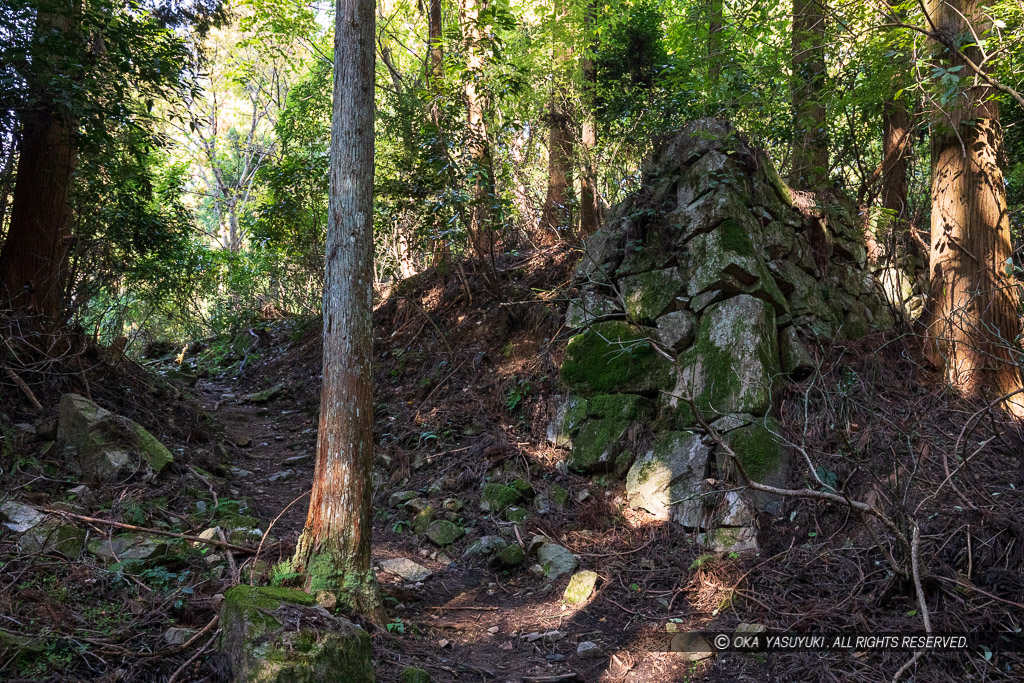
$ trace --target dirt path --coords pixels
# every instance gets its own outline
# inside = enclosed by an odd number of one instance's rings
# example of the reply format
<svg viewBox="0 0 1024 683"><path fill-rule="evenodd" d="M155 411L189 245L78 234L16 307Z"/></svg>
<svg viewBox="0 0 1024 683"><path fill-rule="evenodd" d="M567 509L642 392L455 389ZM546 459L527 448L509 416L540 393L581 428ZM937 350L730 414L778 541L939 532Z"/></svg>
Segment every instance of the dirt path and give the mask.
<svg viewBox="0 0 1024 683"><path fill-rule="evenodd" d="M422 582L408 583L385 571L377 570L392 621L375 635L378 681L397 681L402 670L410 665L428 670L434 681L651 681L689 680L693 665L676 657L651 652L637 658L632 625L644 619L606 600L595 599L583 607L566 607L561 598L568 576L553 582L538 578L523 568L512 572L471 566L461 558L463 543L440 550L421 537L397 527L376 510L373 556L375 566L391 558L409 558L433 573ZM308 490L312 477L316 430L315 419L287 394L259 406L244 400L245 390L223 379L201 380L195 389L205 408L215 415L236 445L227 447L232 460L233 486L249 500L260 520L271 520ZM300 533L307 507L301 499L281 515L272 532L275 537L293 541ZM596 651L581 656L576 650L584 641L596 644ZM466 519L470 537L480 535L472 519ZM606 584L611 578L594 565L585 568L597 569ZM539 638L529 634L548 634Z"/></svg>

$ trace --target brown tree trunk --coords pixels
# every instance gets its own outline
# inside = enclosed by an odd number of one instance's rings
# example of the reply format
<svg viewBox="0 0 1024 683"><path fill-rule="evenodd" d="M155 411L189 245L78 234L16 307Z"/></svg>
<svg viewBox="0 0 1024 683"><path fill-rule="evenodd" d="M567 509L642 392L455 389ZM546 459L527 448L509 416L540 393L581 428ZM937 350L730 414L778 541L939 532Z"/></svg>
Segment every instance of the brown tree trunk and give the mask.
<svg viewBox="0 0 1024 683"><path fill-rule="evenodd" d="M443 17L441 0L429 0L428 21L428 39L429 61L427 72L427 89L431 93L430 116L431 121L438 130L436 145L438 154L444 154L443 143L441 139L442 111L440 102L444 73L443 58ZM449 260L450 252L449 246L444 239L431 239L431 249L434 265L440 265L445 263Z"/></svg>
<svg viewBox="0 0 1024 683"><path fill-rule="evenodd" d="M323 374L315 472L307 519L292 562L294 571L306 574L306 589L312 593L328 591L353 610L377 620L384 618L381 602L371 563L371 471L373 455L372 355L373 236L375 4L373 0L336 0L334 83L331 147L329 210L323 307Z"/></svg>
<svg viewBox="0 0 1024 683"><path fill-rule="evenodd" d="M33 84L40 105L24 114L18 166L15 182L9 228L0 255L0 293L13 307L25 309L55 319L60 313L66 278L66 251L71 235L71 213L70 194L75 155L70 123L65 114L55 106L45 84ZM38 59L46 59L47 41L74 30L76 5L69 1L63 14L39 14L33 48Z"/></svg>
<svg viewBox="0 0 1024 683"><path fill-rule="evenodd" d="M793 0L792 47L792 97L794 137L792 169L790 175L790 184L805 190L818 190L828 182L828 142L826 112L822 99L826 75L824 54L825 46L825 0Z"/></svg>
<svg viewBox="0 0 1024 683"><path fill-rule="evenodd" d="M926 351L932 361L944 368L949 383L967 395L1001 396L1021 389L1017 287L1010 274L1012 251L1003 175L998 163L1003 143L997 102L990 99L991 89L978 81L943 111L933 112L930 278L930 294L925 316L927 328ZM927 19L945 45L937 43L932 45L946 69L963 62L948 46L969 29L965 21L980 35L985 28L979 0L930 0L926 3ZM1018 393L1007 406L1018 415L1024 414L1024 398ZM981 63L975 47L965 53L976 63Z"/></svg>
<svg viewBox="0 0 1024 683"><path fill-rule="evenodd" d="M868 259L870 263L879 263L886 253L894 257L897 242L902 242L902 228L907 216L908 188L908 161L913 124L911 114L901 101L888 101L883 105L882 120L882 161L879 168L881 179L881 205L887 211L882 229L877 232L869 228L864 229ZM885 244L879 242L880 237Z"/></svg>
<svg viewBox="0 0 1024 683"><path fill-rule="evenodd" d="M581 232L584 236L591 235L599 229L601 220L596 166L594 156L597 143L597 123L594 109L596 97L596 72L593 55L598 46L593 41L581 60L582 92L583 105L581 139L581 152L582 160L581 169L580 216ZM586 32L589 36L592 32L597 8L593 1L586 7L585 22Z"/></svg>
<svg viewBox="0 0 1024 683"><path fill-rule="evenodd" d="M477 257L493 266L495 239L492 215L492 206L495 196L495 189L491 153L484 116L485 99L477 85L477 79L481 77L484 64L483 43L484 31L480 24L479 17L482 11L486 9L486 0L462 0L462 17L466 47L469 76L465 85L470 152L473 162L473 197L470 208L468 229L470 242Z"/></svg>
<svg viewBox="0 0 1024 683"><path fill-rule="evenodd" d="M541 233L542 242L551 243L562 238L571 225L570 191L572 187L573 138L571 128L571 116L566 102L567 86L564 71L570 55L564 40L564 32L561 28L565 20L563 4L556 0L554 10L553 48L552 52L553 70L552 88L549 101L549 148L547 196L542 210Z"/></svg>

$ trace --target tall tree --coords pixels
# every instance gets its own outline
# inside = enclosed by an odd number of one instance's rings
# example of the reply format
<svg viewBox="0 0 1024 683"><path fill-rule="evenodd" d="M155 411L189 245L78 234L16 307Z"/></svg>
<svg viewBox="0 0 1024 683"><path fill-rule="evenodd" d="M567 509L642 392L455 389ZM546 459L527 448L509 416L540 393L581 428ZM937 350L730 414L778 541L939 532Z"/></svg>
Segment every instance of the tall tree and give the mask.
<svg viewBox="0 0 1024 683"><path fill-rule="evenodd" d="M485 62L484 47L485 30L481 23L481 15L486 9L487 0L460 0L464 37L466 48L468 76L465 85L465 90L470 153L473 165L472 180L473 195L470 208L468 230L471 244L478 258L493 262L495 241L492 211L495 195L495 188L490 145L485 117L486 97L479 86Z"/></svg>
<svg viewBox="0 0 1024 683"><path fill-rule="evenodd" d="M719 84L724 56L723 45L724 0L706 0L708 15L708 74L709 84L714 90Z"/></svg>
<svg viewBox="0 0 1024 683"><path fill-rule="evenodd" d="M580 216L581 234L590 235L597 231L600 226L600 209L595 155L597 143L596 98L597 81L594 54L597 48L594 27L597 10L597 0L589 0L584 7L584 34L587 42L580 62L582 85L581 166Z"/></svg>
<svg viewBox="0 0 1024 683"><path fill-rule="evenodd" d="M557 0L553 3L552 46L552 82L548 105L549 127L549 146L547 195L543 206L541 226L544 233L545 241L557 240L566 233L571 224L570 193L572 186L573 137L571 126L571 114L567 99L567 80L565 76L565 68L571 56L565 36L564 25L566 19L564 2Z"/></svg>
<svg viewBox="0 0 1024 683"><path fill-rule="evenodd" d="M29 85L30 102L22 116L22 132L9 228L0 256L0 280L4 296L14 305L54 318L58 315L64 293L66 251L71 235L71 211L70 194L75 155L72 112L56 103L63 101L50 87L57 78L45 71L45 64L74 63L73 59L60 60L58 54L79 48L75 33L79 5L78 0L53 0L36 13L35 29L30 48L33 65L40 65L30 72L35 78Z"/></svg>
<svg viewBox="0 0 1024 683"><path fill-rule="evenodd" d="M294 570L307 575L306 589L311 592L328 591L356 612L378 619L383 616L379 592L371 566L371 474L373 449L372 356L374 121L375 4L373 0L335 0L334 91L331 132L329 210L323 309L323 374L316 462L308 516L293 559Z"/></svg>
<svg viewBox="0 0 1024 683"><path fill-rule="evenodd" d="M802 189L817 190L828 181L828 141L826 111L823 99L826 71L824 55L825 47L825 0L793 0L792 35L792 87L793 133L794 137L790 178L791 184Z"/></svg>
<svg viewBox="0 0 1024 683"><path fill-rule="evenodd" d="M947 91L951 86L942 74L963 72L968 88L956 83L951 97L940 96L933 112L930 277L930 292L925 319L927 327L926 350L933 361L944 368L948 381L966 394L1007 395L1022 388L1016 348L1020 331L1017 287L1010 275L1012 250L1003 175L999 165L1002 142L998 103L981 73L963 69L968 60L976 65L984 64L974 36L982 36L988 27L981 0L926 0L925 17L937 60L937 87ZM1019 393L1009 404L1015 414L1024 414L1024 399Z"/></svg>

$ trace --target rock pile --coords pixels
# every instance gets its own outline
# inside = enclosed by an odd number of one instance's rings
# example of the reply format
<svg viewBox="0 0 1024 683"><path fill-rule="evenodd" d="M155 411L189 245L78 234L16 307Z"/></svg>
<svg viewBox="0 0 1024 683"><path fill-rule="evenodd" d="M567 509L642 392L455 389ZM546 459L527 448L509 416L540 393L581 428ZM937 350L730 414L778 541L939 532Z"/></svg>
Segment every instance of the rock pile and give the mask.
<svg viewBox="0 0 1024 683"><path fill-rule="evenodd" d="M737 550L755 547L754 512L778 507L778 500L713 490L714 480L738 480L731 463L699 427L694 410L728 443L751 480L778 485L787 479L787 459L772 412L774 395L785 378L814 370L813 344L817 338L856 337L893 325L893 316L866 263L866 249L852 209L838 201L827 207L810 207L782 181L764 154L752 148L723 121L708 119L692 122L645 167L642 188L615 209L603 228L590 238L573 278L580 294L567 308L567 327L577 330L566 349L560 376L569 392L548 435L555 444L571 447L567 466L582 473L625 473L630 505L698 532L712 548Z"/></svg>

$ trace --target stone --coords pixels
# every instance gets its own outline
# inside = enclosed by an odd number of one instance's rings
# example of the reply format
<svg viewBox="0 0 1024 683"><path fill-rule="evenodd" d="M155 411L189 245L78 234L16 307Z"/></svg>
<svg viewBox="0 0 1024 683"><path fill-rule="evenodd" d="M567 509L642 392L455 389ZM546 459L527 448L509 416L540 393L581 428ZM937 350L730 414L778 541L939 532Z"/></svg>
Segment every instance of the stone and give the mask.
<svg viewBox="0 0 1024 683"><path fill-rule="evenodd" d="M594 572L588 570L575 573L571 578L563 594L563 601L571 605L580 604L589 600L596 586L598 575Z"/></svg>
<svg viewBox="0 0 1024 683"><path fill-rule="evenodd" d="M582 297L570 301L567 307L566 320L566 326L573 329L584 328L595 322L616 317L620 317L624 315L622 308L616 301L588 289L584 291Z"/></svg>
<svg viewBox="0 0 1024 683"><path fill-rule="evenodd" d="M8 529L19 534L23 534L43 522L46 517L45 513L41 512L30 506L22 504L12 500L6 500L0 507L0 518Z"/></svg>
<svg viewBox="0 0 1024 683"><path fill-rule="evenodd" d="M293 466L301 464L311 463L313 458L312 453L307 453L285 458L281 463L286 466Z"/></svg>
<svg viewBox="0 0 1024 683"><path fill-rule="evenodd" d="M470 560L476 560L487 559L509 546L508 542L504 539L498 536L483 536L476 541L464 552L463 557Z"/></svg>
<svg viewBox="0 0 1024 683"><path fill-rule="evenodd" d="M167 644L171 646L179 646L189 641L198 631L190 628L176 627L169 627L164 634L164 639Z"/></svg>
<svg viewBox="0 0 1024 683"><path fill-rule="evenodd" d="M492 482L484 485L481 492L480 509L483 511L497 514L520 501L522 497L520 491L512 487Z"/></svg>
<svg viewBox="0 0 1024 683"><path fill-rule="evenodd" d="M588 416L592 418L605 419L633 420L646 415L650 412L647 401L640 395L624 394L617 394L599 395L591 398L588 403Z"/></svg>
<svg viewBox="0 0 1024 683"><path fill-rule="evenodd" d="M399 683L431 683L431 676L426 670L414 667L406 667L400 674L398 680Z"/></svg>
<svg viewBox="0 0 1024 683"><path fill-rule="evenodd" d="M773 389L777 384L780 368L774 312L769 304L748 295L740 295L709 307L701 319L696 341L680 358L679 378L673 394L677 397L691 397L699 410L713 414L740 413L764 415L771 406Z"/></svg>
<svg viewBox="0 0 1024 683"><path fill-rule="evenodd" d="M522 636L528 643L531 643L539 641L547 643L558 642L564 638L564 634L557 630L551 630L543 632L536 631Z"/></svg>
<svg viewBox="0 0 1024 683"><path fill-rule="evenodd" d="M408 582L413 583L424 581L432 575L432 572L428 569L407 558L395 558L386 560L380 563L382 571L393 574Z"/></svg>
<svg viewBox="0 0 1024 683"><path fill-rule="evenodd" d="M591 641L581 641L577 647L577 656L583 659L594 659L602 657L603 653L600 647L595 643Z"/></svg>
<svg viewBox="0 0 1024 683"><path fill-rule="evenodd" d="M92 401L76 394L65 394L60 398L57 437L58 445L71 454L80 471L90 480L97 483L121 481L138 474L145 480L153 479L173 458L171 452L142 426L127 418L116 415L100 407Z"/></svg>
<svg viewBox="0 0 1024 683"><path fill-rule="evenodd" d="M549 580L554 580L575 570L578 565L577 559L565 548L557 544L548 542L541 544L537 551L538 562L543 570L545 578Z"/></svg>
<svg viewBox="0 0 1024 683"><path fill-rule="evenodd" d="M666 347L676 353L683 351L691 345L695 338L697 327L697 317L693 312L684 310L671 312L661 316L656 320L657 334L658 341Z"/></svg>
<svg viewBox="0 0 1024 683"><path fill-rule="evenodd" d="M413 499L417 498L418 493L414 491L403 491L394 493L390 496L388 506L391 507L397 507Z"/></svg>
<svg viewBox="0 0 1024 683"><path fill-rule="evenodd" d="M459 539L465 534L465 530L449 520L435 520L427 528L425 534L430 541L439 546L444 546L449 545Z"/></svg>
<svg viewBox="0 0 1024 683"><path fill-rule="evenodd" d="M786 328L779 333L779 351L781 368L783 372L792 376L797 379L801 379L814 370L816 366L814 359L806 345L800 338L795 327L791 326Z"/></svg>
<svg viewBox="0 0 1024 683"><path fill-rule="evenodd" d="M523 563L525 556L523 548L517 544L509 544L494 553L492 559L492 563L497 566L503 568L511 568L519 566Z"/></svg>
<svg viewBox="0 0 1024 683"><path fill-rule="evenodd" d="M256 392L246 395L243 400L255 404L261 404L270 402L284 395L287 391L287 387L285 383L279 383L269 388L258 392Z"/></svg>
<svg viewBox="0 0 1024 683"><path fill-rule="evenodd" d="M434 520L435 512L433 506L427 505L414 515L412 522L412 528L413 532L419 535L425 534L430 525Z"/></svg>
<svg viewBox="0 0 1024 683"><path fill-rule="evenodd" d="M752 551L756 552L759 548L755 530L749 526L742 527L720 527L712 531L699 534L697 540L699 544L708 548L714 552L734 552L738 553Z"/></svg>
<svg viewBox="0 0 1024 683"><path fill-rule="evenodd" d="M276 472L269 477L268 481L272 482L281 481L285 481L294 477L296 471L289 469Z"/></svg>
<svg viewBox="0 0 1024 683"><path fill-rule="evenodd" d="M58 419L53 417L47 417L36 422L35 427L37 436L44 441L51 442L57 440L58 423Z"/></svg>
<svg viewBox="0 0 1024 683"><path fill-rule="evenodd" d="M777 487L786 487L789 474L789 456L775 435L781 433L781 426L772 418L761 418L758 422L742 427L737 428L724 435L729 447L735 454L747 476L753 481ZM746 494L756 509L775 515L781 513L781 497L758 491L748 490ZM718 459L720 471L731 481L740 481L732 459L723 454Z"/></svg>
<svg viewBox="0 0 1024 683"><path fill-rule="evenodd" d="M651 343L658 332L651 328L644 328L621 321L604 321L590 326L586 331L571 338L567 346L560 374L563 381L573 393L586 397L598 394L651 392L671 386L672 366L670 360L656 350Z"/></svg>
<svg viewBox="0 0 1024 683"><path fill-rule="evenodd" d="M548 442L557 447L571 447L572 436L586 419L588 403L587 399L570 395L563 401L559 403L554 420L548 425L547 434Z"/></svg>
<svg viewBox="0 0 1024 683"><path fill-rule="evenodd" d="M638 458L629 471L626 480L626 493L631 507L644 509L657 520L674 521L685 527L698 527L702 526L704 481L707 476L708 461L711 451L703 442L700 436L690 432L681 431L661 433L652 448Z"/></svg>
<svg viewBox="0 0 1024 683"><path fill-rule="evenodd" d="M628 419L607 418L609 419L587 419L574 438L571 451L567 461L568 467L578 472L589 473L609 472L618 469L619 459L624 450L623 439L632 421Z"/></svg>
<svg viewBox="0 0 1024 683"><path fill-rule="evenodd" d="M684 283L677 268L669 268L661 270L655 270L619 278L619 286L623 299L625 311L629 319L638 323L652 322L671 306L676 296L684 291Z"/></svg>
<svg viewBox="0 0 1024 683"><path fill-rule="evenodd" d="M720 507L722 511L716 521L718 526L727 527L737 527L750 525L753 521L753 517L749 507L738 491L727 491L723 494L723 498Z"/></svg>
<svg viewBox="0 0 1024 683"><path fill-rule="evenodd" d="M167 544L165 540L155 537L132 533L128 533L106 538L97 539L88 543L88 551L103 560L111 562L122 562L126 560L144 561L165 555L167 551Z"/></svg>
<svg viewBox="0 0 1024 683"><path fill-rule="evenodd" d="M284 588L237 585L227 591L221 613L220 651L230 660L233 681L240 683L313 683L319 681L344 681L352 683L369 683L374 681L370 636L360 627L314 603L313 597L302 591Z"/></svg>
<svg viewBox="0 0 1024 683"><path fill-rule="evenodd" d="M510 522L517 524L522 524L529 517L529 510L522 507L513 506L506 509L505 513L505 519Z"/></svg>
<svg viewBox="0 0 1024 683"><path fill-rule="evenodd" d="M442 511L459 512L463 509L464 505L460 499L452 497L442 500Z"/></svg>

